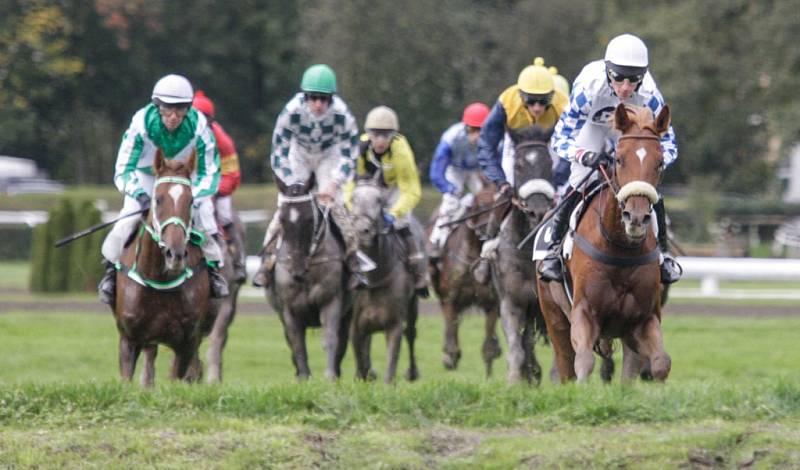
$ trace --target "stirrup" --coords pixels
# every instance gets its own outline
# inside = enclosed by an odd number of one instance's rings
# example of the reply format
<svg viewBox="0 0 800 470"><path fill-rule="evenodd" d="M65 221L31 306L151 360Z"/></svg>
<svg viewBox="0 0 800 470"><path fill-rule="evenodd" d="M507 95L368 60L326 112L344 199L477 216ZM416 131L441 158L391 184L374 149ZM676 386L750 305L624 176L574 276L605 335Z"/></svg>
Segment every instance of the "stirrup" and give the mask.
<svg viewBox="0 0 800 470"><path fill-rule="evenodd" d="M675 259L668 255L664 255L664 259L660 266L661 283L666 284L671 284L680 280L683 274L683 270L679 263Z"/></svg>
<svg viewBox="0 0 800 470"><path fill-rule="evenodd" d="M563 269L562 263L559 256L553 253L549 253L542 261L539 267L538 271L541 279L552 282L560 282L564 280Z"/></svg>
<svg viewBox="0 0 800 470"><path fill-rule="evenodd" d="M226 279L221 274L218 269L210 268L209 271L209 277L211 292L213 298L221 298L228 297L230 294L229 287Z"/></svg>

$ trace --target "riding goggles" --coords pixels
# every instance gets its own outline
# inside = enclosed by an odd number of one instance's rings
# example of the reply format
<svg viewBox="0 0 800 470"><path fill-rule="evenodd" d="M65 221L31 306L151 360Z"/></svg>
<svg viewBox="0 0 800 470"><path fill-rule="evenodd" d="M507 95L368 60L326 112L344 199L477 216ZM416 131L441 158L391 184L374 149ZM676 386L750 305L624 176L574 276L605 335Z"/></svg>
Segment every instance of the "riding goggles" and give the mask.
<svg viewBox="0 0 800 470"><path fill-rule="evenodd" d="M642 74L626 75L616 72L608 67L607 71L609 78L613 81L617 83L623 83L626 79L633 85L637 84L643 80L644 75Z"/></svg>
<svg viewBox="0 0 800 470"><path fill-rule="evenodd" d="M328 94L316 93L305 93L305 97L306 101L310 102L319 101L328 102L332 99L332 95Z"/></svg>
<svg viewBox="0 0 800 470"><path fill-rule="evenodd" d="M370 139L384 138L385 139L390 140L396 135L396 131L388 129L367 129L367 133Z"/></svg>
<svg viewBox="0 0 800 470"><path fill-rule="evenodd" d="M552 102L553 92L548 93L544 94L531 94L520 91L520 95L523 102L528 106L539 104L543 106L547 106Z"/></svg>
<svg viewBox="0 0 800 470"><path fill-rule="evenodd" d="M188 112L190 104L186 103L173 104L161 103L157 105L160 115L164 116L168 116L172 114L175 114L179 116L185 116Z"/></svg>

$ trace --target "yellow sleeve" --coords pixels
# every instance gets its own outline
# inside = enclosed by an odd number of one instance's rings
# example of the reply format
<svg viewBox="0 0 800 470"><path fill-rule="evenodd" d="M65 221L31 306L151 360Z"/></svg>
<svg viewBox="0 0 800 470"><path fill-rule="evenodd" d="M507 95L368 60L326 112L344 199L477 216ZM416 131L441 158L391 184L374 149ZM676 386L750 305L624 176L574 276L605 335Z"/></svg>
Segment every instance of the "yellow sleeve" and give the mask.
<svg viewBox="0 0 800 470"><path fill-rule="evenodd" d="M399 219L411 211L418 203L421 197L421 186L417 168L413 152L408 142L404 136L398 136L392 144L392 161L396 174L396 179L400 196L395 204L389 211L390 214Z"/></svg>

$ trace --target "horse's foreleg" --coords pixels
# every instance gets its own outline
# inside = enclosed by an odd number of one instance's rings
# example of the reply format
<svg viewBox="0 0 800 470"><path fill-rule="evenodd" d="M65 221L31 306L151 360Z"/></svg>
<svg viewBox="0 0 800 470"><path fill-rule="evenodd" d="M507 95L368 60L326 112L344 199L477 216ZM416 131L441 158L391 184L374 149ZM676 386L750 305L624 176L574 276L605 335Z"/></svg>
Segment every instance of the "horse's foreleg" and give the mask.
<svg viewBox="0 0 800 470"><path fill-rule="evenodd" d="M458 332L459 326L459 318L458 313L451 302L444 301L440 303L445 324L443 357L442 359L445 369L449 370L453 370L457 368L461 355L459 344Z"/></svg>
<svg viewBox="0 0 800 470"><path fill-rule="evenodd" d="M515 383L519 382L522 376L522 368L524 361L523 341L521 336L522 326L521 321L522 311L510 301L505 299L501 301L500 310L501 319L508 347L507 363L508 367L507 378L509 383Z"/></svg>
<svg viewBox="0 0 800 470"><path fill-rule="evenodd" d="M158 348L158 344L150 344L143 347L144 357L144 364L140 379L140 385L143 387L151 387L154 385L155 369L155 361L157 356Z"/></svg>
<svg viewBox="0 0 800 470"><path fill-rule="evenodd" d="M551 378L554 382L558 379L562 383L575 379L575 372L574 368L575 354L571 341L570 324L559 305L554 299L551 289L563 289L556 283L548 283L537 279L540 307L544 318L554 354L554 366L555 370L551 370Z"/></svg>
<svg viewBox="0 0 800 470"><path fill-rule="evenodd" d="M341 364L346 353L349 335L350 322L352 317L352 312L344 312L340 321L336 347L335 352L335 372L337 377L341 377Z"/></svg>
<svg viewBox="0 0 800 470"><path fill-rule="evenodd" d="M309 378L310 374L307 357L305 331L305 326L301 324L291 313L288 309L284 308L282 314L285 336L292 353L292 361L296 369L296 378L299 380L305 380Z"/></svg>
<svg viewBox="0 0 800 470"><path fill-rule="evenodd" d="M342 300L339 298L324 306L320 311L320 317L323 334L323 347L326 353L326 364L325 375L326 379L333 381L339 378L337 359L337 351L340 346L339 336L342 319Z"/></svg>
<svg viewBox="0 0 800 470"><path fill-rule="evenodd" d="M396 373L397 365L399 358L400 349L402 338L403 328L402 321L401 321L386 330L387 354L387 368L385 374L384 382L388 384L393 383Z"/></svg>
<svg viewBox="0 0 800 470"><path fill-rule="evenodd" d="M593 351L593 347L599 335L599 328L596 324L589 316L588 309L584 303L579 302L574 305L570 318L571 328L571 338L572 346L575 352L575 373L579 382L586 382L589 378L592 372L595 361L595 356Z"/></svg>
<svg viewBox="0 0 800 470"><path fill-rule="evenodd" d="M644 364L646 359L637 353L629 344L630 339L627 338L622 341L623 345L623 364L622 379L623 383L628 383L636 379L640 372Z"/></svg>
<svg viewBox="0 0 800 470"><path fill-rule="evenodd" d="M183 345L181 348L175 349L175 355L173 362L171 377L174 380L180 379L189 382L193 381L189 370L192 365L193 360L197 359L197 348L189 345Z"/></svg>
<svg viewBox="0 0 800 470"><path fill-rule="evenodd" d="M209 347L207 353L208 370L207 383L220 383L222 380L222 354L228 338L228 329L232 321L234 310L233 305L234 299L223 299L220 308L209 336Z"/></svg>
<svg viewBox="0 0 800 470"><path fill-rule="evenodd" d="M486 378L489 378L492 373L492 365L494 360L500 357L502 351L499 342L496 331L496 325L499 315L498 307L494 306L485 310L485 337L482 348L482 354L485 365Z"/></svg>
<svg viewBox="0 0 800 470"><path fill-rule="evenodd" d="M356 365L356 374L357 378L364 380L372 379L369 375L371 366L370 361L370 334L361 330L359 327L357 318L355 318L351 324L351 332L350 336L353 348Z"/></svg>
<svg viewBox="0 0 800 470"><path fill-rule="evenodd" d="M122 334L120 334L119 345L119 358L120 374L122 379L130 382L134 374L136 362L140 351L140 346L136 344L131 340Z"/></svg>
<svg viewBox="0 0 800 470"><path fill-rule="evenodd" d="M523 369L523 376L528 382L538 386L541 382L541 367L536 358L535 353L535 330L534 321L532 316L527 316L525 320L525 324L522 336L523 353L524 357Z"/></svg>
<svg viewBox="0 0 800 470"><path fill-rule="evenodd" d="M419 372L415 356L415 340L417 335L416 324L418 316L418 300L416 296L409 300L409 307L408 316L406 320L405 336L409 347L409 367L405 375L407 380L414 381L419 378Z"/></svg>
<svg viewBox="0 0 800 470"><path fill-rule="evenodd" d="M638 326L634 328L632 336L639 354L650 360L651 373L654 380L663 381L668 377L671 367L671 359L664 349L661 325L658 317L654 313ZM638 373L642 368L636 371Z"/></svg>

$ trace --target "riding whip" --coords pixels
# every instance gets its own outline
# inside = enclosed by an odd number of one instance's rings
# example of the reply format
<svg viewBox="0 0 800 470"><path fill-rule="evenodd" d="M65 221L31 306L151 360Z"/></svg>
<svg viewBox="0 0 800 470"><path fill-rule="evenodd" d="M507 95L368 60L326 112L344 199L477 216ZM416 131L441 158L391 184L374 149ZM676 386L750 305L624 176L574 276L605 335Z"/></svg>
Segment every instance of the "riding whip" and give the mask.
<svg viewBox="0 0 800 470"><path fill-rule="evenodd" d="M438 225L438 227L445 227L463 222L471 218L484 213L488 212L509 202L511 198L504 198L499 201L488 207L478 210L477 211L454 220L444 223Z"/></svg>
<svg viewBox="0 0 800 470"><path fill-rule="evenodd" d="M551 219L566 202L569 197L569 195L562 199L553 210L546 214L537 226L527 234L525 238L517 244L517 249L521 250L530 239L535 236L539 229ZM596 168L591 171L574 187L570 193L571 194L583 186L590 177L598 170Z"/></svg>
<svg viewBox="0 0 800 470"><path fill-rule="evenodd" d="M126 214L120 216L110 221L101 223L90 227L81 231L68 236L59 240L54 243L54 247L60 247L77 239L91 234L121 220L135 215L139 215L148 211L149 208L145 209L142 209Z"/></svg>

